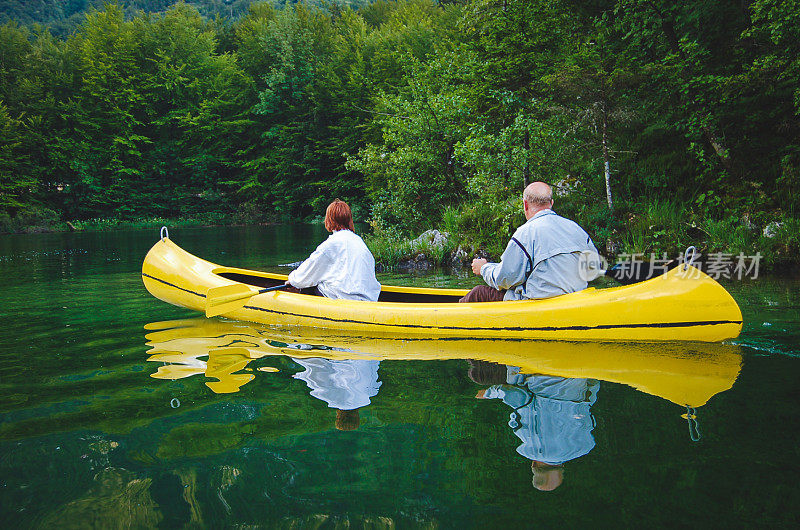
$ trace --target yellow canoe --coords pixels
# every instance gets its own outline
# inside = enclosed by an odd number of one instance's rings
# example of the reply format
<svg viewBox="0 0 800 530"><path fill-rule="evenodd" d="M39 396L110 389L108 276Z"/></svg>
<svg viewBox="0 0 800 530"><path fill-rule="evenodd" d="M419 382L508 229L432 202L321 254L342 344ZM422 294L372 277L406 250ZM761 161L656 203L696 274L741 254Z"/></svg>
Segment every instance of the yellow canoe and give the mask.
<svg viewBox="0 0 800 530"><path fill-rule="evenodd" d="M444 360L451 359L482 360L518 367L523 374L540 374L570 378L588 378L628 385L642 392L660 397L682 406L700 407L716 394L731 388L740 372L742 358L739 346L720 344L692 343L601 343L488 339L414 338L379 335L346 334L324 329L267 327L243 322L198 318L147 324L148 361L163 363L151 377L170 380L200 375L216 380L205 383L216 393L234 393L257 376L248 366L251 361L271 356L288 356L294 358L310 358L377 360Z"/></svg>
<svg viewBox="0 0 800 530"><path fill-rule="evenodd" d="M244 306L224 315L229 318L267 324L325 328L358 333L387 333L405 336L492 338L585 341L720 341L738 336L742 327L742 314L736 302L722 286L696 268L681 266L653 279L631 285L604 289L593 288L549 299L465 304L456 303L466 290L383 286L379 302L337 300L280 291L264 293L250 298ZM167 237L163 237L149 251L143 263L142 276L145 287L155 297L178 306L205 312L207 291L211 288L239 283L260 287L269 287L285 282L286 275L220 266L186 252Z"/></svg>

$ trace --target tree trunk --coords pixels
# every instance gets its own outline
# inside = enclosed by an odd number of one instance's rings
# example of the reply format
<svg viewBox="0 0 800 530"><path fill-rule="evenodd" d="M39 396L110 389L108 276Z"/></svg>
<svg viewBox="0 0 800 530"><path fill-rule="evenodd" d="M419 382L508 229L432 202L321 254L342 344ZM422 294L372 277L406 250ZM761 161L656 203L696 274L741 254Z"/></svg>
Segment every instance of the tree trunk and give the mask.
<svg viewBox="0 0 800 530"><path fill-rule="evenodd" d="M608 133L607 135L608 118L607 105L605 99L605 94L603 94L602 109L602 149L604 164L604 172L607 200L610 213L613 215L613 205L612 192L610 182L610 161L608 145Z"/></svg>
<svg viewBox="0 0 800 530"><path fill-rule="evenodd" d="M734 175L738 175L737 170L730 157L727 149L717 135L714 129L710 126L705 126L701 128L706 139L712 147L719 158L723 166Z"/></svg>
<svg viewBox="0 0 800 530"><path fill-rule="evenodd" d="M529 154L530 146L530 132L526 129L524 138L524 142L523 146L525 151L525 165L523 171L523 189L527 188L530 182L530 164L529 160L530 152Z"/></svg>

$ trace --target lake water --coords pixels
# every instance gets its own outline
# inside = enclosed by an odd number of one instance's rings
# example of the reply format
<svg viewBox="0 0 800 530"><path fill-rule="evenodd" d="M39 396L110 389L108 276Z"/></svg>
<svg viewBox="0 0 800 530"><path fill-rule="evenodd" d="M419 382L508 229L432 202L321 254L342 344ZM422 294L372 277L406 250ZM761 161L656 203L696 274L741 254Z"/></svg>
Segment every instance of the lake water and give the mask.
<svg viewBox="0 0 800 530"><path fill-rule="evenodd" d="M430 342L366 341L351 348L372 356L351 361L336 337L205 318L155 299L144 290L140 275L142 258L157 238L157 230L0 236L1 311L5 328L0 336L0 520L4 528L497 528L648 526L715 527L796 527L800 511L798 417L800 410L800 281L766 278L725 284L742 308L746 325L739 339L724 345L534 345L497 341L446 347ZM217 263L285 272L279 265L302 260L327 234L318 226L172 229L171 238L185 249ZM426 275L381 274L383 283L468 287L477 284L474 276L437 273ZM513 362L527 358L542 371L533 375L517 375ZM500 363L467 362L469 357Z"/></svg>

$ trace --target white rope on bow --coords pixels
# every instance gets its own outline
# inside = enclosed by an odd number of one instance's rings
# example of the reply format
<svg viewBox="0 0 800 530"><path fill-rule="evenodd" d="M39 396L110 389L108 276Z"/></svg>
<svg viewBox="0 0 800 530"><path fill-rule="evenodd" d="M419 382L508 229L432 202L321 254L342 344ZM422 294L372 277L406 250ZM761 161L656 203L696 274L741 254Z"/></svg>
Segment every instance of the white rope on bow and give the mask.
<svg viewBox="0 0 800 530"><path fill-rule="evenodd" d="M684 256L684 260L683 271L686 271L690 265L693 265L696 259L697 255L697 251L695 246L689 246L685 251Z"/></svg>

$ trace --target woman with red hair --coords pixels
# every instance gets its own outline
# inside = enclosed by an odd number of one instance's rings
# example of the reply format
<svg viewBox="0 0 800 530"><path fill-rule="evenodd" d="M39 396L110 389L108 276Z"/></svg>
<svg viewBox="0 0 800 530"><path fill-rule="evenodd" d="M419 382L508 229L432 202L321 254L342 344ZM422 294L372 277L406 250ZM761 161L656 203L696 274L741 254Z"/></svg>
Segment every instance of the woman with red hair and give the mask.
<svg viewBox="0 0 800 530"><path fill-rule="evenodd" d="M355 234L351 209L344 201L336 199L327 207L324 225L331 234L298 268L290 273L287 283L296 288L301 289L316 287L320 294L328 298L373 301L377 301L381 287L375 276L375 259L361 238Z"/></svg>

